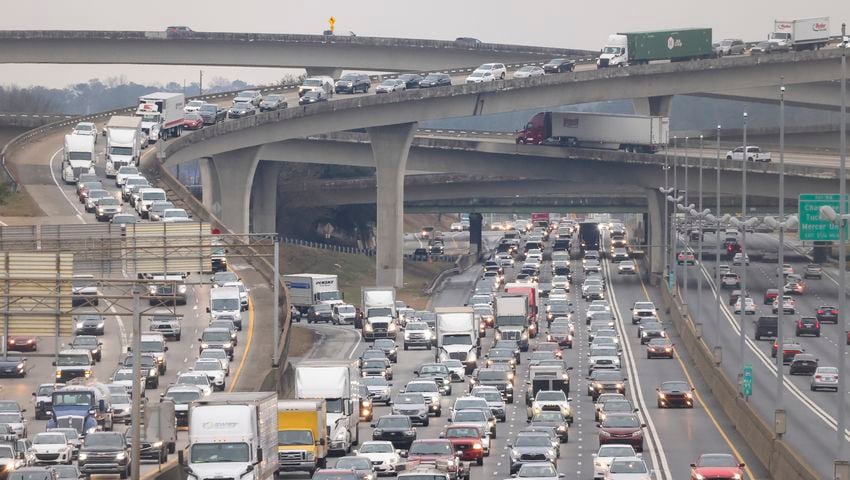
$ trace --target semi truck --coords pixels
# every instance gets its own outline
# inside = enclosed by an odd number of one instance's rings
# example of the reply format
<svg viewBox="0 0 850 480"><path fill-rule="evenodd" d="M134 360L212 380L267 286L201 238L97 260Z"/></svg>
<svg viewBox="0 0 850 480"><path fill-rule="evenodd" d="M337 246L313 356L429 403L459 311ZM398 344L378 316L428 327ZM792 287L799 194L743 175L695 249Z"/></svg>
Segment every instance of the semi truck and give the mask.
<svg viewBox="0 0 850 480"><path fill-rule="evenodd" d="M160 137L164 140L170 137L179 137L182 133L184 121L184 112L185 98L182 93L156 92L139 97L136 113L142 120L142 129L148 137L149 143L155 143Z"/></svg>
<svg viewBox="0 0 850 480"><path fill-rule="evenodd" d="M814 17L816 18L798 19L788 21L780 20L774 20L774 31L768 35L768 42L780 47L796 50L812 50L821 48L827 45L829 41L830 29L830 21L829 17Z"/></svg>
<svg viewBox="0 0 850 480"><path fill-rule="evenodd" d="M712 39L712 28L691 28L689 29L619 33L610 35L597 60L597 68L614 67L620 67L630 65L638 65L660 60L681 61L710 58L713 54Z"/></svg>
<svg viewBox="0 0 850 480"><path fill-rule="evenodd" d="M583 222L579 224L579 232L581 249L582 253L588 250L600 250L600 241L599 224L596 222Z"/></svg>
<svg viewBox="0 0 850 480"><path fill-rule="evenodd" d="M69 385L54 391L51 397L51 414L47 424L47 428L74 428L82 436L98 430L112 431L113 427L112 407L108 388L104 385L99 383Z"/></svg>
<svg viewBox="0 0 850 480"><path fill-rule="evenodd" d="M106 176L114 179L120 167L130 165L138 165L141 151L148 144L147 139L141 128L142 121L141 117L127 116L112 116L107 124L105 131L107 138Z"/></svg>
<svg viewBox="0 0 850 480"><path fill-rule="evenodd" d="M63 181L69 184L77 182L81 173L95 173L94 165L96 160L95 153L95 138L89 135L72 135L70 134L65 136L64 141L62 174Z"/></svg>
<svg viewBox="0 0 850 480"><path fill-rule="evenodd" d="M524 293L510 293L498 295L495 300L495 339L516 340L521 351L528 351L529 347L529 301L528 294Z"/></svg>
<svg viewBox="0 0 850 480"><path fill-rule="evenodd" d="M515 140L517 144L541 144L629 151L632 152L653 153L661 146L667 144L669 135L669 117L581 112L542 112L533 116L522 130L518 131Z"/></svg>
<svg viewBox="0 0 850 480"><path fill-rule="evenodd" d="M474 310L470 307L452 307L450 308L436 308L436 332L437 342L436 361L443 361L449 359L455 359L461 361L465 367L466 374L471 374L477 367L477 360L480 353L480 341L478 333L479 329L477 323L481 320L474 315Z"/></svg>
<svg viewBox="0 0 850 480"><path fill-rule="evenodd" d="M330 437L328 447L331 453L346 453L350 451L353 445L357 445L359 441L357 401L353 397L352 380L349 361L300 361L295 368L295 399L324 399L326 403L326 422Z"/></svg>
<svg viewBox="0 0 850 480"><path fill-rule="evenodd" d="M391 287L362 287L362 293L361 314L363 315L362 324L363 333L363 338L368 341L378 338L395 338L397 333L395 321L397 317L395 301L395 290Z"/></svg>
<svg viewBox="0 0 850 480"><path fill-rule="evenodd" d="M322 399L305 399L301 400L284 400L278 401L278 446L279 472L301 471L308 472L311 476L318 468L326 468L327 451L329 444L327 423L326 401Z"/></svg>
<svg viewBox="0 0 850 480"><path fill-rule="evenodd" d="M196 480L207 480L227 478L250 480L266 480L275 478L278 470L277 439L277 394L273 392L217 392L194 402L190 408L189 417L187 473Z"/></svg>
<svg viewBox="0 0 850 480"><path fill-rule="evenodd" d="M293 305L303 313L310 307L319 304L327 304L331 305L338 304L343 302L343 296L339 289L338 276L329 274L301 273L303 274L296 274L284 275L284 282L287 288L288 297L291 305Z"/></svg>
<svg viewBox="0 0 850 480"><path fill-rule="evenodd" d="M526 296L528 300L528 315L529 321L528 332L530 338L536 338L538 331L537 324L537 320L539 300L539 290L535 285L524 283L507 283L505 286L505 293L512 294L521 294Z"/></svg>

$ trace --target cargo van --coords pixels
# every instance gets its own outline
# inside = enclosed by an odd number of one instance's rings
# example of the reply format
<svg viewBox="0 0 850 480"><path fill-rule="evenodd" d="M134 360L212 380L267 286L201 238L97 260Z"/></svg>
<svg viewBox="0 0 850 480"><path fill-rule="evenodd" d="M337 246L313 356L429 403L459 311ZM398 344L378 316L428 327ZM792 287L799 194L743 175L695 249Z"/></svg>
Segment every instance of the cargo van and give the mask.
<svg viewBox="0 0 850 480"><path fill-rule="evenodd" d="M210 305L206 311L212 315L212 320L216 320L220 317L231 317L236 327L241 329L242 325L242 321L240 292L237 287L219 287L213 288L210 292Z"/></svg>

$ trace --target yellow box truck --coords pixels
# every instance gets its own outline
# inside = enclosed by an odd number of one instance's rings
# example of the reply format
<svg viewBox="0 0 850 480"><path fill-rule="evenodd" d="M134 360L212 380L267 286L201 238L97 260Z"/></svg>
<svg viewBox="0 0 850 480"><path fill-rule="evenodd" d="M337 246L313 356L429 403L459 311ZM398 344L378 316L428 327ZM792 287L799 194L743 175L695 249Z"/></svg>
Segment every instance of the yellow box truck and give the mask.
<svg viewBox="0 0 850 480"><path fill-rule="evenodd" d="M326 399L301 399L297 400L279 400L278 405L278 446L279 472L304 471L312 475L316 469L325 468L329 444L328 431L326 421Z"/></svg>

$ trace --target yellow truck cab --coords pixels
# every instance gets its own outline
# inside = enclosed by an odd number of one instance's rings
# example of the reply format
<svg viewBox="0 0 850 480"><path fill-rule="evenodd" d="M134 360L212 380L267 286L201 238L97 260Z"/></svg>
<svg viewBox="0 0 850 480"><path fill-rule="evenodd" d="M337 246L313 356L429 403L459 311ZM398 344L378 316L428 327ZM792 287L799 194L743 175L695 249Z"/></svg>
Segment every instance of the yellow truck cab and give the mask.
<svg viewBox="0 0 850 480"><path fill-rule="evenodd" d="M278 405L278 446L279 472L302 471L307 472L312 476L316 469L326 468L326 461L329 443L326 419L326 399L301 399L297 400L279 400Z"/></svg>

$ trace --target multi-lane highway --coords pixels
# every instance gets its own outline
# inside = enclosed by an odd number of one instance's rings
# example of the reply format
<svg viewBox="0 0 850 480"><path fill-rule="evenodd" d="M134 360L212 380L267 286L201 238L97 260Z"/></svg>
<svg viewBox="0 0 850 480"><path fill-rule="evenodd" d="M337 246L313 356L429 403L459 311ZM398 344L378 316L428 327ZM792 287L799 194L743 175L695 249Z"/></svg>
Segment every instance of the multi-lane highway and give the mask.
<svg viewBox="0 0 850 480"><path fill-rule="evenodd" d="M679 267L677 274L680 284L682 298L687 301L693 318L702 322L705 339L712 345L721 345L723 350L723 367L729 378L735 382L745 363L753 366L753 393L749 400L767 422L772 422L775 408L784 408L787 415L787 441L825 478L832 476L832 463L835 453L836 421L839 405L850 406L850 397L844 393L824 390L810 391L811 375L789 375L789 365L782 366L785 374L781 405L777 404L775 359L770 356L774 338L759 341L754 338L754 323L759 316L773 315L772 307L764 302L764 296L768 288L778 288L777 263L754 261L747 267L741 265L733 266L731 260L722 259L719 263L729 265L740 274L747 268L747 288L757 307L756 312L745 319L743 325L746 341L742 360L740 344L741 319L729 302L730 289L719 288L720 314L718 318L715 300L714 269L718 262L712 261L715 244L714 234L706 234L703 248L711 258L707 258L702 269L704 290L700 302L697 301L697 268L689 266L688 291L683 290L684 267ZM818 307L823 305L836 306L838 297L837 274L833 269L825 268L823 279L805 279L807 290L801 295L793 295L796 305L795 314L783 314L782 337L800 345L819 360L819 366L838 366L839 348L846 340L845 329L839 324L820 322L821 336L795 336L795 326L801 316L815 317ZM752 253L778 250L778 240L773 234L751 233L747 235L746 248ZM809 261L789 243L785 250L790 253L786 261L798 274L802 274Z"/></svg>

